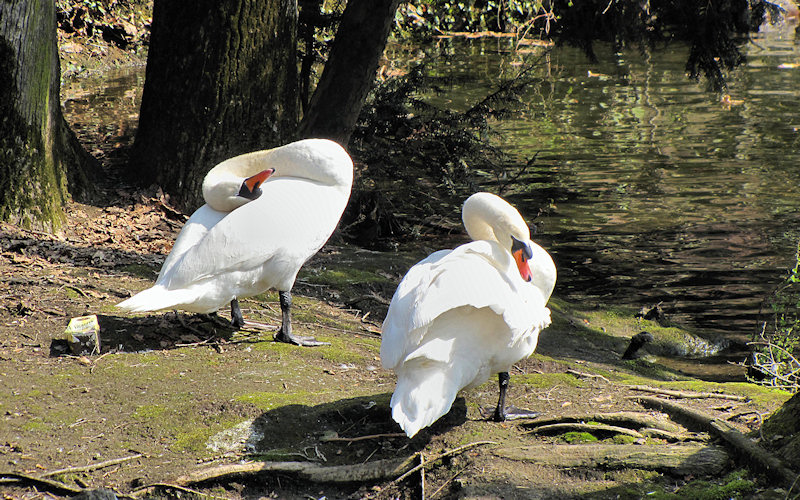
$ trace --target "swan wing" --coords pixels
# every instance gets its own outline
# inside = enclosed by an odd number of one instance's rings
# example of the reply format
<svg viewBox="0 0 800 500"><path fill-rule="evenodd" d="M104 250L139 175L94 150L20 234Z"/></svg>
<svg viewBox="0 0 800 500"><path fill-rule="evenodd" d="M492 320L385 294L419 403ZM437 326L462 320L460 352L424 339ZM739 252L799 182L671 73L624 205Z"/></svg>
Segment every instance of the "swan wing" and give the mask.
<svg viewBox="0 0 800 500"><path fill-rule="evenodd" d="M345 207L349 193L303 179L283 177L265 182L262 186L262 194L259 198L232 211L211 228L198 243L185 252L163 283L169 289L183 288L224 275L236 277L236 281L261 289L257 293L271 287L290 287L299 269L330 237Z"/></svg>
<svg viewBox="0 0 800 500"><path fill-rule="evenodd" d="M156 282L159 283L172 267L191 248L204 238L208 231L213 227L228 214L214 209L207 204L197 209L187 221L181 230L168 256L163 264Z"/></svg>
<svg viewBox="0 0 800 500"><path fill-rule="evenodd" d="M461 246L451 251L441 251L435 253L411 268L396 290L383 325L381 352L383 366L388 369L395 368L412 354L430 357L439 350L420 347L426 341L428 330L436 318L448 311L467 306L477 309L488 308L504 319L511 337L502 341L508 345L513 344L522 336L549 323L549 312L545 307L546 300L538 288L522 280L509 253L496 243L487 241L476 241Z"/></svg>

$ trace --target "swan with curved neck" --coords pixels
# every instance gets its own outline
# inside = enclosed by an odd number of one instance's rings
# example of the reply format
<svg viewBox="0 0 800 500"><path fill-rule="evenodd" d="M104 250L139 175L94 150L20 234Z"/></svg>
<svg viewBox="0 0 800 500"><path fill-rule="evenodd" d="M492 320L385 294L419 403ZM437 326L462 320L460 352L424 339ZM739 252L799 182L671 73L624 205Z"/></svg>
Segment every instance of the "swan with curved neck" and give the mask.
<svg viewBox="0 0 800 500"><path fill-rule="evenodd" d="M269 289L278 289L282 314L282 324L275 339L301 345L321 345L314 338L293 335L291 324L291 289L301 266L322 247L334 231L349 198L353 175L352 161L344 149L335 142L322 139L307 139L269 150L244 154L222 162L209 171L203 183L204 205L194 212L183 228L154 285L117 305L120 309L136 312L173 308L198 313L211 313L231 303L232 325L238 329L245 324L237 299L262 293Z"/></svg>
<svg viewBox="0 0 800 500"><path fill-rule="evenodd" d="M397 372L397 384L391 400L393 416L410 438L447 413L460 390L482 384L495 372L499 375L499 396L493 418L498 421L535 415L505 405L511 365L529 356L535 349L540 331L550 324L550 312L546 305L556 282L556 268L548 253L530 239L530 231L518 211L503 199L490 193L476 193L467 199L461 212L464 225L472 241L454 249L435 252L411 268L400 283L392 299L383 327L381 357L383 367Z"/></svg>

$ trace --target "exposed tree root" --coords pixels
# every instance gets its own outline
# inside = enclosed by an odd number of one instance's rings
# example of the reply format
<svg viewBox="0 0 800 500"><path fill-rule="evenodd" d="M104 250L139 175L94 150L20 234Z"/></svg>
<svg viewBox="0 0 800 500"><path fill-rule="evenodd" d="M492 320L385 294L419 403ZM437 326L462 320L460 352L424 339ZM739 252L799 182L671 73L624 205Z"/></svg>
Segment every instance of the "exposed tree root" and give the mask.
<svg viewBox="0 0 800 500"><path fill-rule="evenodd" d="M41 490L47 491L52 493L59 494L73 495L82 492L83 488L74 487L61 482L40 477L12 472L8 473L4 472L0 472L0 484L7 483L17 483L34 486Z"/></svg>
<svg viewBox="0 0 800 500"><path fill-rule="evenodd" d="M633 390L673 397L691 399L696 399L715 398L738 401L746 401L749 399L743 396L720 393L697 392L689 391L678 391L638 385L631 386L624 386Z"/></svg>
<svg viewBox="0 0 800 500"><path fill-rule="evenodd" d="M509 459L534 463L539 465L564 468L581 467L585 468L618 469L628 468L663 471L679 475L689 474L700 475L718 475L725 467L730 458L723 448L699 443L667 445L624 445L600 443L576 445L562 444L540 444L493 449L493 453L498 456Z"/></svg>
<svg viewBox="0 0 800 500"><path fill-rule="evenodd" d="M738 456L754 469L765 474L787 488L792 486L799 475L783 465L782 461L756 444L728 423L703 412L686 407L675 402L653 397L642 397L634 398L642 404L668 413L674 418L686 421L693 425L722 439L735 450Z"/></svg>
<svg viewBox="0 0 800 500"><path fill-rule="evenodd" d="M322 466L314 463L304 462L251 462L240 464L228 464L220 466L196 471L175 480L175 485L184 486L210 481L222 481L245 476L250 476L269 473L289 473L310 481L324 483L342 483L375 481L397 476L407 471L417 459L415 455L407 458L378 460L361 464L332 466Z"/></svg>
<svg viewBox="0 0 800 500"><path fill-rule="evenodd" d="M608 433L622 434L637 438L644 438L645 436L639 432L625 427L615 426L604 424L587 424L574 422L568 423L560 423L538 426L529 433L548 433L553 432L560 433L573 431L578 432L584 432L593 433L597 432Z"/></svg>
<svg viewBox="0 0 800 500"><path fill-rule="evenodd" d="M680 435L686 432L685 428L672 422L667 417L641 412L623 411L621 412L580 414L574 415L566 415L558 418L540 419L522 425L529 428L545 425L573 422L598 422L610 424L627 425L639 428L652 428Z"/></svg>

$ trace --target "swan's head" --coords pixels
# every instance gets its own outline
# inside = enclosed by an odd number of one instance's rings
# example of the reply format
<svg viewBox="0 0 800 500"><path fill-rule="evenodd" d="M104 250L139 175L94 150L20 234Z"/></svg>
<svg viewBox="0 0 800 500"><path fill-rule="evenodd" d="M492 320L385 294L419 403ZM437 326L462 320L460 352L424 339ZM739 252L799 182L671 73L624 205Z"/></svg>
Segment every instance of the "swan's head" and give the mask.
<svg viewBox="0 0 800 500"><path fill-rule="evenodd" d="M245 179L241 184L237 196L249 200L253 200L259 197L262 193L260 188L261 184L275 172L275 168L269 168Z"/></svg>
<svg viewBox="0 0 800 500"><path fill-rule="evenodd" d="M530 282L532 278L532 275L529 264L529 260L532 258L533 254L530 244L519 240L512 236L511 235L512 242L511 251L521 276L524 280Z"/></svg>
<svg viewBox="0 0 800 500"><path fill-rule="evenodd" d="M208 173L203 183L203 195L206 203L214 209L223 212L229 212L259 197L262 192L260 187L275 171L274 167L259 171L251 175L252 171L246 172L241 169L234 169L232 163L223 162ZM224 166L228 168L218 168Z"/></svg>
<svg viewBox="0 0 800 500"><path fill-rule="evenodd" d="M532 258L533 254L530 238L530 230L522 217L514 207L497 195L485 192L472 194L465 202L462 211L462 219L467 232L473 240L484 240L495 241L508 250L514 258L521 277L526 281L531 281L532 275L528 261Z"/></svg>

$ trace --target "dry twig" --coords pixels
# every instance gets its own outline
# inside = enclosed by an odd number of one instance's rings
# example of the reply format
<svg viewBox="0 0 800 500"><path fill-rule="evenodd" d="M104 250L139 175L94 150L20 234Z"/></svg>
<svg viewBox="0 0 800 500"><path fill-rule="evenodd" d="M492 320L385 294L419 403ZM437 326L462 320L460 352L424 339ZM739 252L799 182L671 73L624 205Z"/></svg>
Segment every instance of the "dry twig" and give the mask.
<svg viewBox="0 0 800 500"><path fill-rule="evenodd" d="M77 473L82 472L87 472L119 464L131 460L142 457L142 453L136 453L136 454L128 456L87 465L85 466L79 466L71 467L50 471L40 475L40 477L49 477L61 474Z"/></svg>

